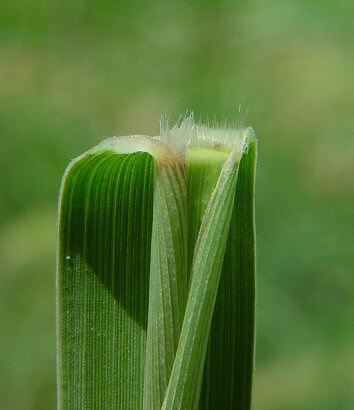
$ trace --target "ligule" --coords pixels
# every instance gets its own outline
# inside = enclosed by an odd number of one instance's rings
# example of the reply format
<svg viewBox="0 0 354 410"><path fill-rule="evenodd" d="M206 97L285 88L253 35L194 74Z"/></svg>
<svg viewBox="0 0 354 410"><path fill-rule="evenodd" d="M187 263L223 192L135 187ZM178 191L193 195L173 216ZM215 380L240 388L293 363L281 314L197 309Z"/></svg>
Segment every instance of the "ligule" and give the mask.
<svg viewBox="0 0 354 410"><path fill-rule="evenodd" d="M211 129L194 123L191 116L169 130L164 128L159 137L134 136L108 139L71 163L64 176L60 196L57 288L58 374L58 408L63 409L142 409L146 410L173 409L250 409L254 354L255 267L254 236L254 176L256 149L255 140L250 130Z"/></svg>

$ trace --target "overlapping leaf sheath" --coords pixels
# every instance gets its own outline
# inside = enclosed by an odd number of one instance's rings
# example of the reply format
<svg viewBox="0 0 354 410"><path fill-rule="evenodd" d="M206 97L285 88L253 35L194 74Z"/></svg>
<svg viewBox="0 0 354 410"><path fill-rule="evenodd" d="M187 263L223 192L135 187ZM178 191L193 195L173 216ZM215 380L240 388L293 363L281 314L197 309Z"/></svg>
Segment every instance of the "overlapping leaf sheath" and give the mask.
<svg viewBox="0 0 354 410"><path fill-rule="evenodd" d="M239 167L235 198L229 232L210 333L203 378L203 385L201 393L200 410L214 410L251 409L252 382L254 367L255 295L255 265L254 186L256 151L255 141L250 139L247 151L242 157Z"/></svg>
<svg viewBox="0 0 354 410"><path fill-rule="evenodd" d="M179 340L186 304L188 289L187 263L188 237L187 194L187 179L185 158L177 156L161 162L157 160L155 165L154 208L151 255L149 311L144 393L144 410L160 410L169 380Z"/></svg>
<svg viewBox="0 0 354 410"><path fill-rule="evenodd" d="M146 410L173 409L249 409L252 383L254 338L254 283L255 265L254 242L254 187L255 141L251 130L215 129L194 125L190 117L171 130L164 129L160 137L125 137L109 139L71 163L63 179L60 208L58 267L58 400L60 409L142 409Z"/></svg>

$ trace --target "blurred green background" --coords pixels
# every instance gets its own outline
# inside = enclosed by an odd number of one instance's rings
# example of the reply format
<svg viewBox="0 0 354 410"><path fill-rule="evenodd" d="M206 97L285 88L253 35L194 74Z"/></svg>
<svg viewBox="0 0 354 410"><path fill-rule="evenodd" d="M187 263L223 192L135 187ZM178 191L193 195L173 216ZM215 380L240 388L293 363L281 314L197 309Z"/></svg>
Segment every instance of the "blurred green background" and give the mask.
<svg viewBox="0 0 354 410"><path fill-rule="evenodd" d="M197 119L237 119L238 104L244 99L250 108L245 124L254 126L259 139L259 153L257 187L258 282L257 358L254 395L254 410L337 410L354 408L354 60L354 8L352 0L157 1L71 0L58 1L2 0L0 19L0 352L0 410L55 409L55 316L54 293L56 205L61 176L69 160L110 135L157 134L159 115L168 114L173 121L188 109L194 110Z"/></svg>

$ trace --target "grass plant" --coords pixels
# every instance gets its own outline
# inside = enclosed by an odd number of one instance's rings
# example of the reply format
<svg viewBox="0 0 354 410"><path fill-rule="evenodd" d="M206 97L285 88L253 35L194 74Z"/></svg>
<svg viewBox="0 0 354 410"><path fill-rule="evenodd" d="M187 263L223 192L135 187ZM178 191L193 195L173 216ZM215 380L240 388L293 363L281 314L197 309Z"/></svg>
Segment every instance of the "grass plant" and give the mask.
<svg viewBox="0 0 354 410"><path fill-rule="evenodd" d="M255 284L254 175L256 156L256 140L250 128L210 127L195 123L190 115L171 128L163 123L159 136L115 137L108 139L71 162L64 175L60 194L57 287L58 378L58 409L142 409L146 410L195 409L250 409L254 360Z"/></svg>

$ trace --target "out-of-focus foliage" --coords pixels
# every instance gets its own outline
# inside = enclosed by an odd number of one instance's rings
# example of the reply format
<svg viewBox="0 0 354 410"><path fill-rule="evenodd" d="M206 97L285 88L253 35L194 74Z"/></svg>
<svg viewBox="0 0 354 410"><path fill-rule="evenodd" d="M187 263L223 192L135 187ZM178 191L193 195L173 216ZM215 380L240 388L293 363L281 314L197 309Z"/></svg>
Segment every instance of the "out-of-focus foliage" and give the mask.
<svg viewBox="0 0 354 410"><path fill-rule="evenodd" d="M354 164L354 53L353 1L225 1L149 1L118 2L111 0L20 1L2 0L0 21L0 380L0 410L46 410L55 407L54 286L56 203L61 176L68 161L107 136L157 132L159 115L168 113L172 120L187 109L193 109L197 118L211 119L237 118L238 103L244 98L250 108L245 124L253 125L259 137L259 154L257 188L258 280L257 370L255 379L254 410L348 410L353 408L354 340L353 312L354 308L354 193L353 186Z"/></svg>

